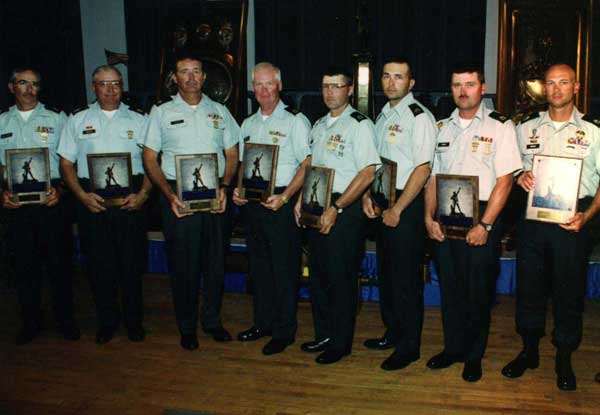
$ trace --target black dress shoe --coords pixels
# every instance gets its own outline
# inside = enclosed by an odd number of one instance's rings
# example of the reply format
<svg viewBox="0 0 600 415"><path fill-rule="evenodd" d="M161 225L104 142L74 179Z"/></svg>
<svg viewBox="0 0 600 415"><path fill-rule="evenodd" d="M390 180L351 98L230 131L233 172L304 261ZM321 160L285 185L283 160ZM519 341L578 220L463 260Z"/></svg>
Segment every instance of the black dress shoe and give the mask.
<svg viewBox="0 0 600 415"><path fill-rule="evenodd" d="M40 331L37 329L22 329L17 336L15 340L15 344L18 345L24 345L29 343L35 339L39 334Z"/></svg>
<svg viewBox="0 0 600 415"><path fill-rule="evenodd" d="M463 379L468 382L476 382L480 380L482 376L482 371L481 360L469 360L465 362L462 374Z"/></svg>
<svg viewBox="0 0 600 415"><path fill-rule="evenodd" d="M374 350L384 350L389 349L394 347L394 345L391 340L390 340L384 336L384 337L380 338L376 338L368 339L363 343L366 348Z"/></svg>
<svg viewBox="0 0 600 415"><path fill-rule="evenodd" d="M517 378L522 376L526 369L535 369L539 367L539 354L526 354L523 350L515 359L510 362L502 369L502 373L505 377L512 378Z"/></svg>
<svg viewBox="0 0 600 415"><path fill-rule="evenodd" d="M337 362L351 353L337 350L330 349L323 352L316 358L316 362L320 364L332 364Z"/></svg>
<svg viewBox="0 0 600 415"><path fill-rule="evenodd" d="M402 369L406 367L411 363L419 359L419 356L414 354L403 354L399 352L395 351L381 364L381 369L389 371L398 370Z"/></svg>
<svg viewBox="0 0 600 415"><path fill-rule="evenodd" d="M133 327L129 329L128 330L128 339L133 342L142 342L145 338L146 332L145 334L145 329L141 326L136 326L138 327Z"/></svg>
<svg viewBox="0 0 600 415"><path fill-rule="evenodd" d="M277 354L283 352L289 345L294 343L289 341L284 341L276 339L272 339L262 348L262 353L267 356Z"/></svg>
<svg viewBox="0 0 600 415"><path fill-rule="evenodd" d="M102 328L97 331L96 338L96 340L95 340L98 345L102 345L107 343L113 339L115 333L115 329L113 328Z"/></svg>
<svg viewBox="0 0 600 415"><path fill-rule="evenodd" d="M465 361L462 357L451 355L446 354L444 350L442 352L434 356L427 362L426 366L431 369L443 369L448 367L455 363Z"/></svg>
<svg viewBox="0 0 600 415"><path fill-rule="evenodd" d="M181 335L180 345L183 348L191 351L197 349L199 346L198 340L196 334L187 334L185 335Z"/></svg>
<svg viewBox="0 0 600 415"><path fill-rule="evenodd" d="M272 334L271 330L264 330L257 328L253 326L250 329L240 332L237 336L238 341L244 342L249 341L253 341L267 336L271 336Z"/></svg>
<svg viewBox="0 0 600 415"><path fill-rule="evenodd" d="M81 335L80 329L75 325L71 324L65 326L63 326L61 330L64 339L67 340L72 341L76 341L80 339Z"/></svg>
<svg viewBox="0 0 600 415"><path fill-rule="evenodd" d="M205 333L211 336L215 341L220 342L228 342L232 340L232 338L230 334L227 330L222 327L214 327L216 328L204 329Z"/></svg>
<svg viewBox="0 0 600 415"><path fill-rule="evenodd" d="M326 339L312 341L301 344L301 350L306 352L311 353L323 352L327 347L327 346L330 342L330 338L324 338Z"/></svg>
<svg viewBox="0 0 600 415"><path fill-rule="evenodd" d="M573 371L571 363L571 352L569 351L565 352L558 349L555 361L555 371L557 375L556 386L561 390L567 391L571 391L576 390L576 377Z"/></svg>

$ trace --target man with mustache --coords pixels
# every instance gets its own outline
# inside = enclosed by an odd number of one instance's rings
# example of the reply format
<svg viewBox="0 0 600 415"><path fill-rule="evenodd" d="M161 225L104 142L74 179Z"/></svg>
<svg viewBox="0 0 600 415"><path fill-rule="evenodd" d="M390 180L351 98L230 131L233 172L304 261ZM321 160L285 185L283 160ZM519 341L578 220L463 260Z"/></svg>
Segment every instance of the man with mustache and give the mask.
<svg viewBox="0 0 600 415"><path fill-rule="evenodd" d="M526 220L519 222L517 245L517 273L516 328L523 341L523 349L516 358L502 369L503 375L510 378L519 378L528 369L536 369L539 364L538 343L545 333L546 302L551 295L554 326L552 334L552 342L556 348L555 367L557 388L564 390L576 390L576 378L571 365L571 356L581 343L587 260L590 251L588 222L594 217L600 208L599 174L600 118L581 114L575 106L574 101L580 87L572 68L565 64L554 64L545 73L545 93L548 104L548 111L534 113L524 119L517 129L524 170L518 177L517 184L529 193L535 186L535 178L531 170L534 154L578 158L584 160L579 189L577 211L564 223L560 225Z"/></svg>
<svg viewBox="0 0 600 415"><path fill-rule="evenodd" d="M434 116L421 104L415 100L411 91L415 83L408 60L402 58L392 58L384 65L381 81L383 91L389 101L384 107L376 122L376 136L380 156L397 162L396 182L391 184L396 188L397 199L393 205L382 211L382 218L377 224L377 257L379 272L380 301L381 313L386 330L383 338L367 339L364 344L368 349L380 349L395 348L394 352L380 365L383 370L396 370L404 368L420 357L420 342L423 319L423 267L425 236L423 221L424 199L422 191L430 172L430 163L433 156L437 131ZM376 218L371 198L368 191L363 198L363 211L370 218Z"/></svg>
<svg viewBox="0 0 600 415"><path fill-rule="evenodd" d="M311 132L310 141L312 152L312 165L335 169L332 193L332 204L320 217L320 229L308 229L311 300L316 340L301 344L302 351L312 353L320 352L315 361L320 364L332 364L351 353L356 317L357 300L357 281L363 241L365 219L361 209L361 196L374 179L375 169L381 162L376 150L373 123L349 104L353 89L352 76L342 68L332 67L325 72L322 81L322 94L329 113L316 122ZM294 210L298 221L300 214L300 196Z"/></svg>
<svg viewBox="0 0 600 415"><path fill-rule="evenodd" d="M262 203L250 202L239 197L239 189L234 189L233 202L241 206L246 233L250 271L253 283L254 323L252 327L238 334L238 341L252 341L268 335L272 337L262 350L264 355L271 355L285 351L286 347L294 342L297 326L297 292L301 253L301 232L294 222L293 206L304 181L305 170L310 164L310 149L308 143L310 123L304 115L283 103L280 98L282 83L280 69L264 61L253 68L253 90L261 109L244 121L241 128L240 143L241 151L245 142L276 145L279 149L276 171L275 193ZM262 155L256 158L260 162Z"/></svg>
<svg viewBox="0 0 600 415"><path fill-rule="evenodd" d="M15 98L15 106L0 115L0 178L6 165L6 150L24 148L47 148L49 153L50 171L52 186L45 201L38 205L24 205L13 199L13 195L6 191L2 192L2 207L7 209L14 220L16 231L11 239L15 254L16 283L21 312L22 328L15 341L19 345L28 343L37 337L42 327L42 267L45 266L53 293L54 317L65 339L76 340L80 338L80 332L75 322L73 298L71 253L72 233L68 210L68 205L63 197L64 190L60 184L59 158L57 151L60 135L66 121L66 115L62 112L45 105L38 100L42 85L41 75L36 70L29 68L18 68L13 71L8 84L8 89Z"/></svg>
<svg viewBox="0 0 600 415"><path fill-rule="evenodd" d="M232 340L229 332L223 328L220 317L224 278L224 247L229 235L224 234L224 213L226 206L226 192L237 169L239 127L226 107L210 99L202 90L206 77L201 60L192 53L184 51L176 57L173 79L177 86L178 94L152 108L144 143L144 164L149 177L162 193L160 201L162 217L177 324L181 335L180 345L186 350L198 349L197 329L200 274L204 276L201 323L204 332L212 336L215 341L224 342ZM221 184L219 196L220 208L214 211L183 215L178 209L185 206L175 193L176 185L175 156L179 154L196 154L215 153L218 158L218 167ZM158 154L162 153L160 165L158 161Z"/></svg>
<svg viewBox="0 0 600 415"><path fill-rule="evenodd" d="M143 111L131 107L121 102L123 87L122 75L118 69L109 65L103 65L93 70L92 85L97 101L74 112L69 118L62 135L58 150L61 157L61 168L65 182L78 200L77 209L78 221L82 250L87 258L87 271L91 281L96 309L98 324L96 343L100 345L110 342L123 320L130 342L144 341L142 275L145 270L146 238L142 208L148 197L152 185L144 174L141 156L142 133L146 122L146 117ZM132 190L120 207L106 207L102 197L90 191L90 177L87 155L100 153L130 153L133 177ZM121 308L119 304L119 287L121 291Z"/></svg>
<svg viewBox="0 0 600 415"><path fill-rule="evenodd" d="M451 89L454 101L457 107L449 118L438 123L439 130L431 177L426 189L425 200L425 224L430 238L435 241L434 252L440 284L444 338L444 350L430 359L426 365L431 369L443 369L457 362L464 362L462 376L465 381L476 382L483 376L481 362L486 348L489 331L492 299L494 294L500 250L499 245L502 227L501 214L512 186L514 172L522 167L517 145L514 125L508 117L486 108L481 101L486 88L482 69L478 65L467 64L456 66L451 73ZM436 174L449 174L477 176L479 181L479 203L480 221L470 229L464 240L446 238L435 218L437 204Z"/></svg>

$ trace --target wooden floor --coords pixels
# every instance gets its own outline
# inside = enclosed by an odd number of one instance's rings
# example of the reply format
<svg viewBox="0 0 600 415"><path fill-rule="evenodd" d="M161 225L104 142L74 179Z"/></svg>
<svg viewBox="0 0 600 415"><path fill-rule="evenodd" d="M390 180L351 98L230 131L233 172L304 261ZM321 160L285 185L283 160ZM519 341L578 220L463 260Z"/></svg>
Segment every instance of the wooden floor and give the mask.
<svg viewBox="0 0 600 415"><path fill-rule="evenodd" d="M52 329L51 316L47 313L47 329L40 338L27 346L15 347L13 343L18 324L15 294L0 294L0 414L72 415L79 414L127 415L132 414L164 414L174 410L213 414L361 414L600 414L600 385L592 380L600 368L600 303L587 303L584 342L573 358L579 389L574 392L557 391L553 369L553 349L547 336L541 344L541 368L526 373L520 380L505 379L500 373L502 366L516 354L520 345L513 329L513 298L502 297L494 311L489 347L483 363L484 375L480 383L468 384L461 379L461 364L435 373L425 367L426 360L443 348L439 308L427 308L420 360L403 371L385 372L378 367L390 351L368 351L361 345L365 339L383 333L377 304L365 303L358 318L354 349L350 357L334 365L321 366L314 363L314 356L299 351L299 343L312 339L312 327L309 303L304 302L299 305L299 328L297 342L280 355L265 357L260 353L264 342L218 344L201 334L199 351L189 352L181 349L173 315L168 281L165 276L149 275L145 278L146 319L147 339L142 345L128 342L123 330L108 345L98 346L94 343L95 321L87 282L81 276L77 282L77 310L84 337L78 342L66 342ZM251 325L251 297L243 294L226 294L222 313L225 325L233 334Z"/></svg>

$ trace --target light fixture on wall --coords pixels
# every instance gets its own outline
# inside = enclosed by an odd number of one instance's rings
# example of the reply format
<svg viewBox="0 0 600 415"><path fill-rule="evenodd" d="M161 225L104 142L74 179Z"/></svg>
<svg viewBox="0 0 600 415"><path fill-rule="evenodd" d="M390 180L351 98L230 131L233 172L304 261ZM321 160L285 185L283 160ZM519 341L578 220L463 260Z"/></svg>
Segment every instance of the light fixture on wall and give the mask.
<svg viewBox="0 0 600 415"><path fill-rule="evenodd" d="M356 78L354 94L355 95L354 104L357 110L372 118L374 109L373 100L373 93L372 70L369 56L365 54L356 56L355 73L355 80Z"/></svg>

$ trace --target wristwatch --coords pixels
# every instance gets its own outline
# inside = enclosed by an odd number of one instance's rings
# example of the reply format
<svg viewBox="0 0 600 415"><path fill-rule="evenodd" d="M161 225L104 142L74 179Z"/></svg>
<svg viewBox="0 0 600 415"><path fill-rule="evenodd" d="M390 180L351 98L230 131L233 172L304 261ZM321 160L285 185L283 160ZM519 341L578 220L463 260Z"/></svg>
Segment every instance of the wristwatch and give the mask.
<svg viewBox="0 0 600 415"><path fill-rule="evenodd" d="M335 201L333 204L332 202L332 205L336 210L338 214L341 214L342 213L344 209L339 206Z"/></svg>
<svg viewBox="0 0 600 415"><path fill-rule="evenodd" d="M492 229L492 225L484 222L482 221L479 222L479 223L485 230L485 231L489 233Z"/></svg>

